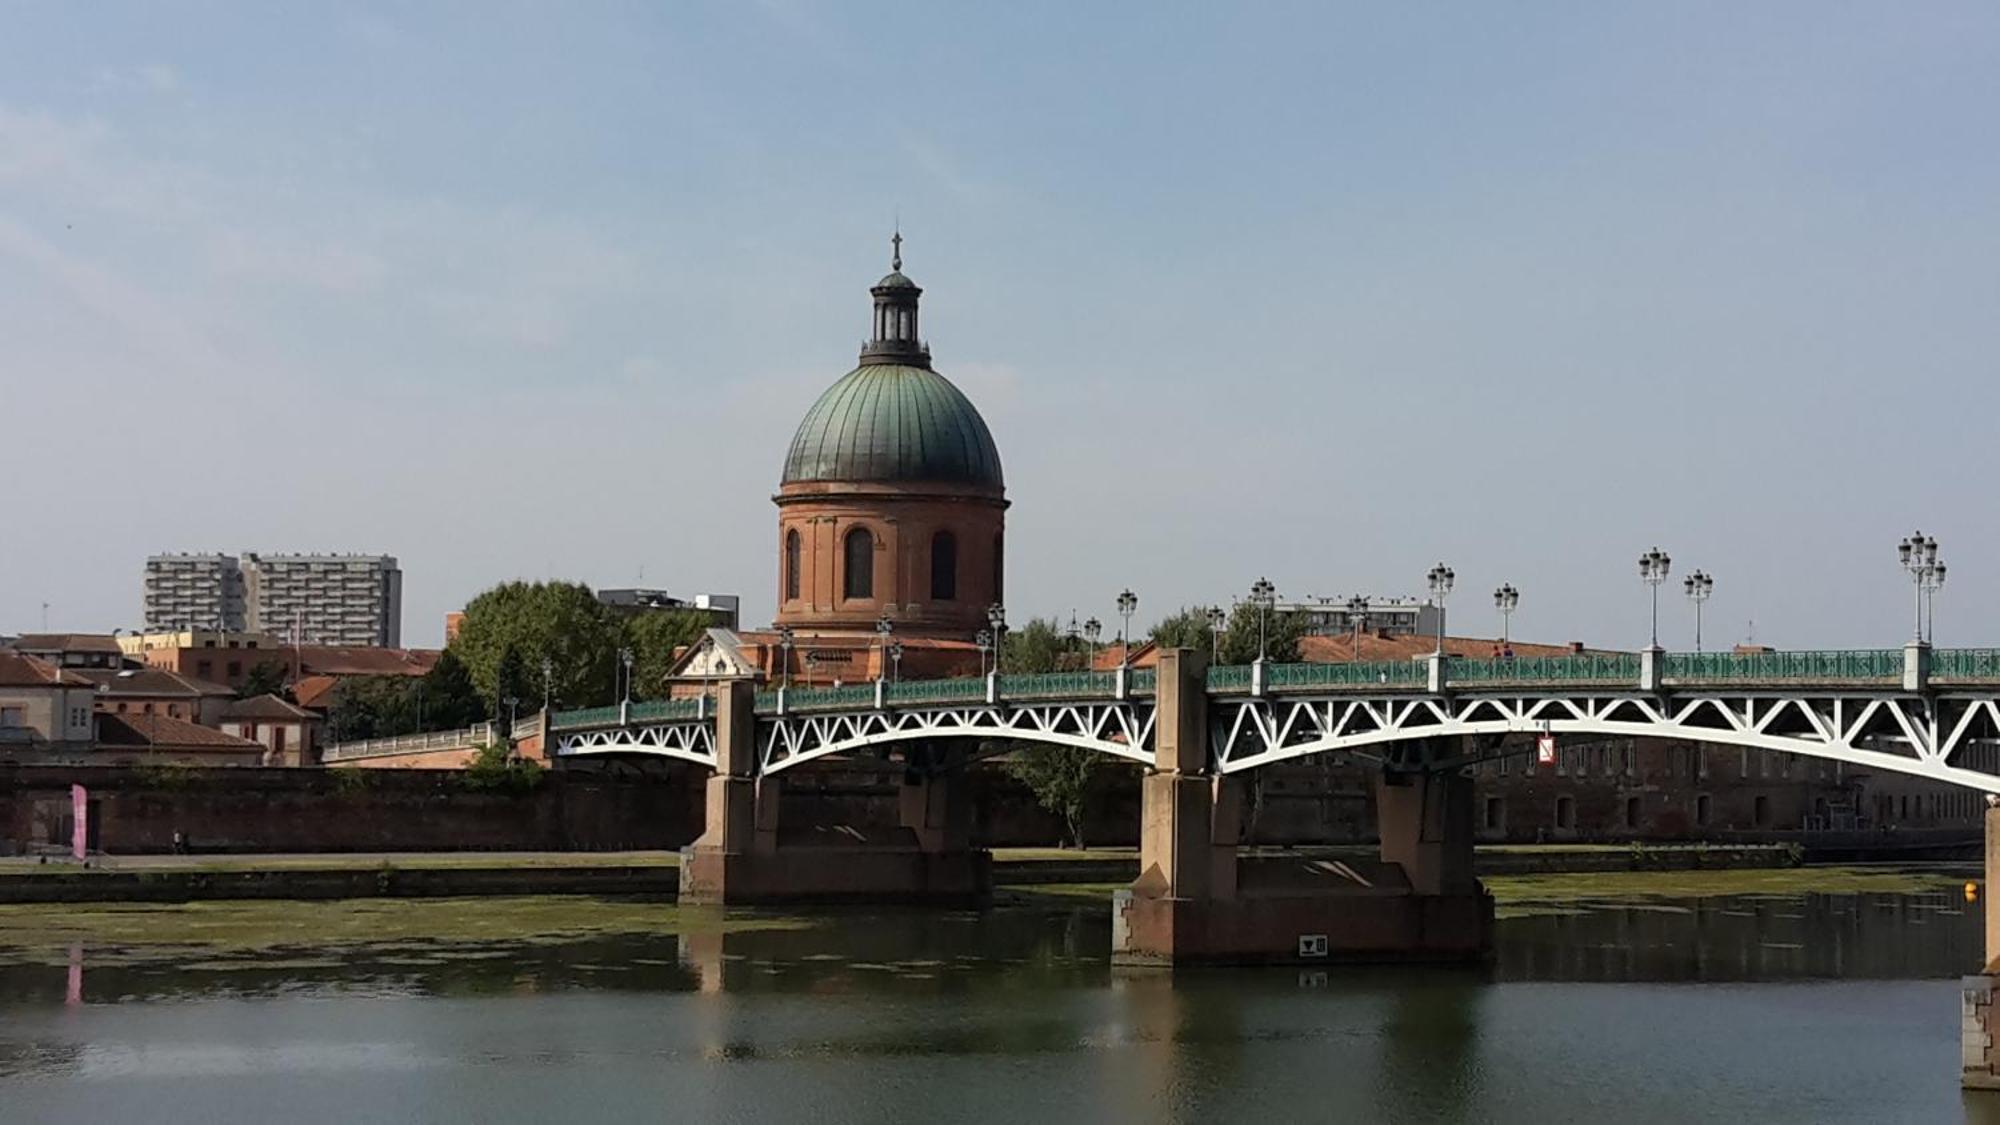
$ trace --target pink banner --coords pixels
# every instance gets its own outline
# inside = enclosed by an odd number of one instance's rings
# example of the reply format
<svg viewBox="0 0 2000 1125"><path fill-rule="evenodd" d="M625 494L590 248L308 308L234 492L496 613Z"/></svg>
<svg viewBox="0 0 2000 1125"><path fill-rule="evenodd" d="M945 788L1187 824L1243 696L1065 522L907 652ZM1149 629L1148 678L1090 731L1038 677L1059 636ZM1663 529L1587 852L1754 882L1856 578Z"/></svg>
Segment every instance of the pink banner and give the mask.
<svg viewBox="0 0 2000 1125"><path fill-rule="evenodd" d="M87 857L88 826L88 799L86 787L74 783L71 788L73 815L72 850L74 858L80 861Z"/></svg>

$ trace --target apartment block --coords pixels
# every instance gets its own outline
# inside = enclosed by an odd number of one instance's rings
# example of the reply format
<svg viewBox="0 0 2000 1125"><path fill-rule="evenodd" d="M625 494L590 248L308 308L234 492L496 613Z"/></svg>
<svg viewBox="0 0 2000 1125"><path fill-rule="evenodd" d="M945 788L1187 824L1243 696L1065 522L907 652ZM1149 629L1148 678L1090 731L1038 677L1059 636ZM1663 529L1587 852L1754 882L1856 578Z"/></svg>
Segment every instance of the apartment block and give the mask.
<svg viewBox="0 0 2000 1125"><path fill-rule="evenodd" d="M148 633L197 629L291 637L296 626L304 644L396 647L400 644L401 571L392 556L293 554L262 555L246 552L241 555L157 555L148 559L144 583L144 617Z"/></svg>

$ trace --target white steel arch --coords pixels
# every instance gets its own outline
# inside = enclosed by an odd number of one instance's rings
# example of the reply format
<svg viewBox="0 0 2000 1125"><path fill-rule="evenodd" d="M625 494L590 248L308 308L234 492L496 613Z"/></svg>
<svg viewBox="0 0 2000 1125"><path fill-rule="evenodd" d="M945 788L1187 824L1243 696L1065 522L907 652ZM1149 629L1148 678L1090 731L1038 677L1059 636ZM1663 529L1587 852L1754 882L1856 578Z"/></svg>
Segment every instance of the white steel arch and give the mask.
<svg viewBox="0 0 2000 1125"><path fill-rule="evenodd" d="M581 756L620 753L639 753L680 759L713 768L715 762L713 722L707 718L583 729L558 733L555 737L555 755L560 756Z"/></svg>
<svg viewBox="0 0 2000 1125"><path fill-rule="evenodd" d="M1049 701L1015 706L977 705L795 714L759 722L760 768L763 773L780 772L818 759L882 744L928 739L970 737L1032 742L1092 750L1148 764L1153 762L1152 741L1155 711L1151 700Z"/></svg>
<svg viewBox="0 0 2000 1125"><path fill-rule="evenodd" d="M1993 793L2000 792L2000 776L1951 763L1973 740L2000 737L2000 709L1993 698L1850 693L1684 692L1668 696L1623 693L1341 696L1215 699L1213 750L1216 769L1229 774L1320 753L1357 750L1408 740L1522 733L1582 734L1669 739L1779 751L1917 776Z"/></svg>

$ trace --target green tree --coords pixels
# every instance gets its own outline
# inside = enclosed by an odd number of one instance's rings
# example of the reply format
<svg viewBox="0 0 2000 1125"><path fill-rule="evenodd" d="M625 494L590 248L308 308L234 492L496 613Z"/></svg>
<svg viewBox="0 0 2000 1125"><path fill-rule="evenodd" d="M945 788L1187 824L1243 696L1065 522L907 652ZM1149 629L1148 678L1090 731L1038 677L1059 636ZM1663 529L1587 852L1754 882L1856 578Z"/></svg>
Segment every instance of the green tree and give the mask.
<svg viewBox="0 0 2000 1125"><path fill-rule="evenodd" d="M1002 644L1003 659L1001 670L1008 674L1033 674L1084 669L1088 663L1088 654L1082 641L1070 637L1053 619L1035 618L1020 627L1009 629L1004 636Z"/></svg>
<svg viewBox="0 0 2000 1125"><path fill-rule="evenodd" d="M248 699L268 694L277 695L289 701L293 699L287 679L286 669L282 661L275 659L264 659L253 665L236 694L237 699Z"/></svg>
<svg viewBox="0 0 2000 1125"><path fill-rule="evenodd" d="M623 626L624 643L633 650L635 664L633 671L635 698L650 699L665 698L668 690L664 680L677 649L697 643L709 626L710 618L706 613L686 610L654 610L637 614L626 619Z"/></svg>
<svg viewBox="0 0 2000 1125"><path fill-rule="evenodd" d="M1209 609L1205 607L1186 607L1154 625L1148 637L1159 648L1189 648L1212 656L1215 643L1215 634L1209 623Z"/></svg>
<svg viewBox="0 0 2000 1125"><path fill-rule="evenodd" d="M464 664L479 697L490 711L497 699L513 693L527 710L539 707L542 697L541 660L548 658L552 671L552 697L556 707L600 704L613 699L617 677L617 652L624 633L611 611L599 603L589 587L578 582L514 582L494 587L468 602L460 629L450 648ZM502 682L502 664L510 650L514 653L506 682Z"/></svg>
<svg viewBox="0 0 2000 1125"><path fill-rule="evenodd" d="M356 676L342 679L334 688L328 708L328 724L333 736L343 741L393 736L413 732L418 728L418 708L415 690L418 679L401 676Z"/></svg>
<svg viewBox="0 0 2000 1125"><path fill-rule="evenodd" d="M1083 831L1088 796L1102 761L1101 755L1094 750L1041 744L1027 744L1014 751L1007 761L1007 772L1028 788L1039 805L1062 818L1066 834L1065 842L1080 848L1085 846Z"/></svg>
<svg viewBox="0 0 2000 1125"><path fill-rule="evenodd" d="M448 648L434 666L418 683L421 694L419 704L420 730L450 730L468 727L487 717L487 709L461 659Z"/></svg>
<svg viewBox="0 0 2000 1125"><path fill-rule="evenodd" d="M1249 664L1257 658L1259 650L1259 609L1249 602L1239 602L1230 614L1224 631L1218 663L1228 665ZM1274 663L1296 663L1300 658L1300 638L1305 635L1305 617L1298 614L1281 615L1267 612L1264 616L1267 658ZM1200 647L1207 649L1210 644L1206 641Z"/></svg>

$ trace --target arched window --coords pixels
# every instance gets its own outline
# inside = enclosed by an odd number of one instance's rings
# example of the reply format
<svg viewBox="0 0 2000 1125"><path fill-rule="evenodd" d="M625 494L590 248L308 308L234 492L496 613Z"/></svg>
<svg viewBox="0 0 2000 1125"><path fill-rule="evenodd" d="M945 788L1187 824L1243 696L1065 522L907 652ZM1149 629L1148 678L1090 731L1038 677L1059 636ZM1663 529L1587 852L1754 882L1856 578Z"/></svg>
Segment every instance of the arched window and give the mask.
<svg viewBox="0 0 2000 1125"><path fill-rule="evenodd" d="M936 601L950 601L956 599L956 581L957 553L955 536L949 531L939 531L933 537L931 545L931 600Z"/></svg>
<svg viewBox="0 0 2000 1125"><path fill-rule="evenodd" d="M866 528L855 528L846 535L844 542L844 561L843 596L850 599L872 599L874 592L873 572L874 538Z"/></svg>
<svg viewBox="0 0 2000 1125"><path fill-rule="evenodd" d="M784 595L787 600L799 599L801 582L799 571L800 566L801 544L800 536L796 528L786 532L784 551Z"/></svg>

